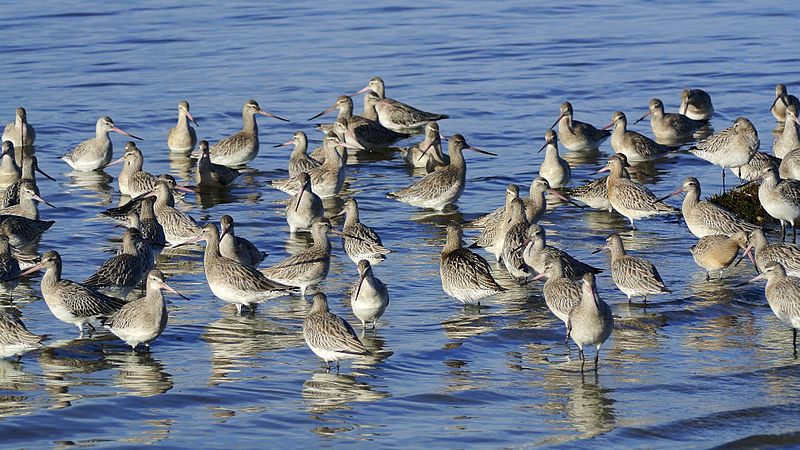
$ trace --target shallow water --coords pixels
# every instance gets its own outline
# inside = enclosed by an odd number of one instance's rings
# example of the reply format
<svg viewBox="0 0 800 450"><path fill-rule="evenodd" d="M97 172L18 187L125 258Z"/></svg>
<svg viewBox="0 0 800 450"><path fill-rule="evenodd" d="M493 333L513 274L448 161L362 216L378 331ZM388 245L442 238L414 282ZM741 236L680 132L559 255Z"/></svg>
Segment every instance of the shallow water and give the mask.
<svg viewBox="0 0 800 450"><path fill-rule="evenodd" d="M0 109L6 122L22 104L36 130L40 165L59 182L39 181L43 196L58 207L41 209L44 218L57 220L39 247L61 251L67 278L82 280L117 248L121 230L98 213L120 202L112 167L107 174L76 174L55 158L92 134L97 116L110 115L121 128L143 137L146 170L186 177L190 161L168 158L165 132L174 124L177 101L188 98L200 123L199 136L214 141L240 128L240 107L250 97L291 124L260 118L262 153L233 189L220 196L187 196L180 205L203 222L231 213L237 220L237 231L270 253L268 265L305 246L308 237L290 238L283 214L285 195L267 186L269 180L286 176L287 150L270 148L301 128L317 138L306 118L327 107L340 94L354 92L376 74L387 80L387 95L453 117L441 123L444 134L463 133L472 145L499 153L497 159L469 153L468 186L454 213L438 216L385 198L385 193L413 182L396 152L348 166L346 194L359 198L364 222L377 229L394 254L374 272L390 286L391 304L377 331L364 339L376 356L344 366L340 374L327 373L302 341L301 326L309 302L287 297L262 305L254 317L238 317L205 285L200 246L171 253L158 260L173 286L191 297L190 303L170 295L170 324L150 353L135 354L110 335L76 341L76 329L53 318L40 297L37 277L19 286L14 304L32 331L49 335L48 348L16 362L0 361L0 444L11 447L140 445L146 443L176 446L306 446L355 445L456 447L551 446L707 447L713 445L798 445L800 369L790 350L791 333L772 316L760 286L732 288L754 272L743 263L722 281L707 282L687 251L695 241L683 224L663 217L641 222L634 238L620 216L557 205L542 220L552 242L593 265L607 266L606 256L590 254L610 231L622 229L627 248L654 260L673 294L653 298L650 307L630 306L606 273L597 279L601 296L613 306L617 327L603 351L599 376L579 374L579 363L564 353L562 324L546 310L538 285L513 290L488 301L482 311L465 310L441 291L437 257L444 239L443 224L452 219L472 218L501 204L507 182L528 186L543 155L536 153L563 100L572 101L577 119L603 126L617 109L634 118L646 111L648 98L659 97L674 111L683 87L699 87L711 92L717 112L711 124L720 130L743 114L759 129L764 151L769 151L775 122L769 112L775 83L783 82L796 92L796 45L790 35L768 31L794 29L799 15L789 2L770 5L713 3L696 6L622 2L604 5L530 5L526 2L440 2L432 6L382 6L351 2L296 2L264 6L232 3L222 11L212 2L146 3L132 8L101 2L80 5L54 1L14 4L0 42L4 62ZM672 192L686 175L698 176L707 194L720 190L719 169L681 153L653 164L646 180L657 195ZM334 262L324 288L334 311L355 322L346 302L358 272L335 241ZM599 155L571 155L574 181L589 180L611 152L608 141ZM342 203L335 200L327 212L335 215ZM114 136L118 156L125 140ZM650 134L647 122L632 128Z"/></svg>

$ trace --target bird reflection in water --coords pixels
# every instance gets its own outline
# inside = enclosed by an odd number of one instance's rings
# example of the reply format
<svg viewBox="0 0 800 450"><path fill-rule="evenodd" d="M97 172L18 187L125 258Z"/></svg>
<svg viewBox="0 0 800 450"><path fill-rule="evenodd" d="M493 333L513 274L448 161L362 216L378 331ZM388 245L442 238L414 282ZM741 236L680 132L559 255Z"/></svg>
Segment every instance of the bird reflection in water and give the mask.
<svg viewBox="0 0 800 450"><path fill-rule="evenodd" d="M124 394L144 397L156 395L169 391L173 386L172 376L164 371L164 366L158 359L154 358L150 351L135 352L120 348L118 352L106 354L105 359L118 371L113 377L117 386L128 391Z"/></svg>
<svg viewBox="0 0 800 450"><path fill-rule="evenodd" d="M115 179L104 171L100 170L89 172L81 172L73 171L65 174L70 179L66 184L67 189L75 189L74 194L86 199L92 199L92 202L81 202L71 205L75 207L89 205L104 206L108 206L112 204L112 195L115 189L110 185ZM83 191L94 191L92 192L85 192Z"/></svg>
<svg viewBox="0 0 800 450"><path fill-rule="evenodd" d="M77 339L52 342L39 353L38 361L42 371L43 388L52 396L51 408L57 409L71 406L73 401L82 399L81 388L85 386L97 386L98 380L94 378L89 379L84 376L111 368L112 364L105 360L104 356L97 351L97 346L115 337L110 335L96 336L93 340Z"/></svg>
<svg viewBox="0 0 800 450"><path fill-rule="evenodd" d="M321 415L332 411L352 409L351 403L362 402L371 402L389 397L389 393L377 390L372 386L358 379L352 375L337 374L332 372L315 372L310 379L303 383L302 396L311 414L317 415L317 419L325 422ZM331 428L326 426L315 427L315 432L323 434L330 434Z"/></svg>
<svg viewBox="0 0 800 450"><path fill-rule="evenodd" d="M259 368L265 363L259 356L267 352L283 350L289 348L305 346L301 330L297 327L288 325L295 321L303 322L303 311L292 312L282 311L281 316L285 322L276 322L257 315L253 316L237 316L227 314L209 325L202 337L211 348L211 370L209 378L209 386L217 386L222 383L237 381L242 377L236 375L245 368Z"/></svg>
<svg viewBox="0 0 800 450"><path fill-rule="evenodd" d="M33 391L38 388L35 376L25 371L25 365L28 363L24 360L20 361L5 359L0 359L0 399L0 418L6 417L23 415L33 411L35 404L23 393ZM13 395L17 391L20 395Z"/></svg>

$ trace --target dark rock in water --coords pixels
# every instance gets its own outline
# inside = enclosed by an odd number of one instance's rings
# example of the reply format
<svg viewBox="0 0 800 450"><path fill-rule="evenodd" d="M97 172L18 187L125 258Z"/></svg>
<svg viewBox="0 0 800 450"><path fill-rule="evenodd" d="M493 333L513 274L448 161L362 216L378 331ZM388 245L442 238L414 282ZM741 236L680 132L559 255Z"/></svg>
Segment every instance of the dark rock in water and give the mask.
<svg viewBox="0 0 800 450"><path fill-rule="evenodd" d="M773 220L762 207L758 198L759 183L749 183L732 189L722 194L718 194L711 197L709 201L714 204L718 205L734 213L746 221L762 227L773 221Z"/></svg>

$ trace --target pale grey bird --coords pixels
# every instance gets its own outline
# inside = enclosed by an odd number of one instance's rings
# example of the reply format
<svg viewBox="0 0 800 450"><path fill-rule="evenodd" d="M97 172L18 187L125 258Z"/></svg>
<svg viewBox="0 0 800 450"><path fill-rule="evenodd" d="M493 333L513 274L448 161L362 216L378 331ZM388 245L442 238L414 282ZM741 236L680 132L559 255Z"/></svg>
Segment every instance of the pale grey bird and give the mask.
<svg viewBox="0 0 800 450"><path fill-rule="evenodd" d="M345 202L343 210L345 217L341 236L344 250L352 261L357 264L362 260L366 260L372 265L376 265L385 260L386 256L392 251L384 247L378 234L369 227L360 222L360 213L356 198L349 197Z"/></svg>
<svg viewBox="0 0 800 450"><path fill-rule="evenodd" d="M679 109L679 113L695 120L710 120L714 113L714 108L709 94L701 89L684 89L681 94L681 103Z"/></svg>
<svg viewBox="0 0 800 450"><path fill-rule="evenodd" d="M350 302L353 313L362 323L362 328L366 329L367 322L372 322L372 328L375 329L377 321L384 313L389 303L389 293L386 285L374 275L372 267L368 260L360 260L357 264L359 275L359 280L353 285Z"/></svg>
<svg viewBox="0 0 800 450"><path fill-rule="evenodd" d="M550 128L551 129L558 125L558 132L562 145L568 149L573 151L586 150L596 150L610 135L609 131L602 129L598 129L590 124L578 121L573 119L573 108L570 102L563 102L560 107L560 114L558 118Z"/></svg>
<svg viewBox="0 0 800 450"><path fill-rule="evenodd" d="M209 149L212 163L233 167L241 166L255 159L259 151L259 145L258 128L255 116L259 114L279 120L288 122L288 120L263 110L255 100L250 99L244 103L242 110L243 129L240 131L222 139Z"/></svg>
<svg viewBox="0 0 800 450"><path fill-rule="evenodd" d="M643 296L646 304L648 295L667 293L671 292L665 285L654 264L646 259L629 255L626 252L621 237L613 232L606 240L605 245L594 251L596 253L603 250L608 250L611 255L611 268L612 278L618 289L624 293L630 302L632 297Z"/></svg>
<svg viewBox="0 0 800 450"><path fill-rule="evenodd" d="M572 308L569 314L567 325L567 331L569 335L578 346L581 360L581 369L583 373L585 361L584 347L590 345L596 346L595 365L595 371L597 373L600 349L602 345L608 338L613 330L614 320L610 307L599 296L596 289L594 274L588 273L584 275L580 302Z"/></svg>
<svg viewBox="0 0 800 450"><path fill-rule="evenodd" d="M235 232L234 219L229 215L223 215L220 219L221 238L220 245L220 252L222 256L239 262L239 263L253 267L257 267L264 259L268 254L260 250L247 239L237 236Z"/></svg>
<svg viewBox="0 0 800 450"><path fill-rule="evenodd" d="M96 124L96 133L95 137L86 140L77 145L74 149L59 158L64 161L77 171L88 172L104 168L111 162L113 154L113 147L111 139L109 137L109 133L113 131L126 136L139 140L140 138L122 130L115 125L113 120L107 116L100 117Z"/></svg>
<svg viewBox="0 0 800 450"><path fill-rule="evenodd" d="M748 281L748 283L763 279L768 280L764 291L769 305L776 317L783 323L792 329L793 338L792 340L795 357L797 356L797 331L800 326L800 279L793 276L788 276L784 268L780 263L774 261L767 264L762 273Z"/></svg>
<svg viewBox="0 0 800 450"><path fill-rule="evenodd" d="M176 126L169 130L167 138L167 146L171 152L180 153L189 153L194 150L197 140L196 132L189 122L193 122L195 126L199 126L197 122L190 112L190 107L188 101L183 100L178 103L178 118Z"/></svg>
<svg viewBox="0 0 800 450"><path fill-rule="evenodd" d="M689 149L689 152L709 162L722 168L722 175L723 191L725 188L725 168L738 168L747 164L760 147L760 140L756 129L750 120L744 117L738 117L732 126L716 133L703 140L699 141L696 145Z"/></svg>

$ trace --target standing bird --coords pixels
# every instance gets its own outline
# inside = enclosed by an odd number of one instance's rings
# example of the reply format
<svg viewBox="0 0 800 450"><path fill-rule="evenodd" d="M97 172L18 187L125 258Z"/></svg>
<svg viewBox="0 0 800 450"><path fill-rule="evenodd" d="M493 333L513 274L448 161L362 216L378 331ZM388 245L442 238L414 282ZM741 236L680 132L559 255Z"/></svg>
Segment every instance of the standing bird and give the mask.
<svg viewBox="0 0 800 450"><path fill-rule="evenodd" d="M356 199L351 197L345 200L343 211L345 218L342 231L342 238L343 248L351 260L358 265L361 260L367 260L370 265L376 265L384 261L386 257L391 251L383 246L382 242L378 234L369 227L360 222L360 212Z"/></svg>
<svg viewBox="0 0 800 450"><path fill-rule="evenodd" d="M791 152L800 149L800 136L798 136L798 126L800 122L798 118L798 106L795 104L790 104L785 111L785 124L782 132L774 139L772 149L775 157L783 159Z"/></svg>
<svg viewBox="0 0 800 450"><path fill-rule="evenodd" d="M658 99L654 98L649 101L649 111L639 118L634 124L651 115L651 128L657 140L674 141L682 141L691 140L695 132L707 124L707 120L694 120L682 114L674 113L665 113L663 103Z"/></svg>
<svg viewBox="0 0 800 450"><path fill-rule="evenodd" d="M120 253L103 262L97 270L84 281L83 285L91 287L101 292L124 299L134 288L138 287L147 273L154 266L154 258L149 246L143 242L141 232L134 228L128 228L123 235L122 247Z"/></svg>
<svg viewBox="0 0 800 450"><path fill-rule="evenodd" d="M601 171L610 170L610 174L606 179L609 201L614 210L629 219L631 226L635 231L634 221L656 215L673 214L680 211L657 199L654 194L645 187L623 176L624 170L623 162L620 158L612 157Z"/></svg>
<svg viewBox="0 0 800 450"><path fill-rule="evenodd" d="M747 248L745 248L745 254L750 255L750 251L753 250L753 261L755 266L758 271L763 272L767 265L771 262L779 262L790 276L800 277L800 249L797 245L782 243L770 243L767 239L762 229L756 229L749 234L747 241Z"/></svg>
<svg viewBox="0 0 800 450"><path fill-rule="evenodd" d="M45 335L38 335L31 333L20 319L7 312L0 310L0 358L4 358L12 356L16 356L20 357L25 353L42 347L41 341L45 339Z"/></svg>
<svg viewBox="0 0 800 450"><path fill-rule="evenodd" d="M706 270L706 281L709 281L711 277L711 271L719 271L719 278L722 279L722 271L731 265L738 255L739 249L746 249L748 236L744 231L739 231L729 236L723 235L707 235L699 239L697 243L690 248L690 251L696 264Z"/></svg>
<svg viewBox="0 0 800 450"><path fill-rule="evenodd" d="M581 300L581 286L576 282L565 276L564 267L561 260L557 258L548 259L543 269L534 279L535 280L547 277L542 290L546 305L551 312L559 319L567 326L570 312ZM565 342L568 348L569 333L565 332Z"/></svg>
<svg viewBox="0 0 800 450"><path fill-rule="evenodd" d="M466 164L463 154L463 149L470 149L476 152L493 156L497 155L469 145L461 134L456 134L450 137L448 144L448 153L450 157L450 164L427 175L422 179L410 186L387 195L390 197L417 207L441 210L458 200L463 192L466 178Z"/></svg>
<svg viewBox="0 0 800 450"><path fill-rule="evenodd" d="M157 177L143 170L144 157L141 151L134 142L130 141L125 144L125 153L118 159L109 163L107 167L121 163L125 163L118 177L118 186L121 194L133 197L137 197L152 190L158 182Z"/></svg>
<svg viewBox="0 0 800 450"><path fill-rule="evenodd" d="M167 325L168 315L163 295L161 291L163 289L173 293L187 300L188 298L171 287L164 281L163 273L157 269L153 269L148 273L146 281L146 293L144 297L131 301L102 321L103 325L116 336L127 343L135 351L139 344L144 344L148 350L150 343L160 336Z"/></svg>
<svg viewBox="0 0 800 450"><path fill-rule="evenodd" d="M607 179L606 175L573 188L568 188L564 191L569 197L579 201L594 209L605 210L611 212L613 208L608 198ZM620 177L630 179L628 168L631 168L624 153L617 153L610 158L615 158L620 159L623 169Z"/></svg>
<svg viewBox="0 0 800 450"><path fill-rule="evenodd" d="M465 305L475 303L479 305L481 300L488 297L508 290L498 284L492 276L488 263L485 259L467 249L462 247L463 232L461 226L455 223L450 223L447 228L447 239L441 253L440 268L440 274L443 289L448 295L457 299Z"/></svg>
<svg viewBox="0 0 800 450"><path fill-rule="evenodd" d="M612 278L618 289L626 295L630 304L632 297L644 296L644 302L647 303L647 295L654 294L669 293L671 292L665 285L654 264L645 258L631 256L626 253L621 237L613 232L606 240L605 245L598 249L594 253L607 249L611 255L611 266Z"/></svg>
<svg viewBox="0 0 800 450"><path fill-rule="evenodd" d="M438 122L430 121L425 128L424 139L420 142L410 147L402 149L403 154L406 165L416 168L426 168L426 173L431 173L437 168L447 166L450 161L449 157L443 153L441 141L442 139L440 132Z"/></svg>
<svg viewBox="0 0 800 450"><path fill-rule="evenodd" d="M517 197L512 197L507 190L506 202L503 215L500 219L489 223L485 226L470 248L482 248L494 256L496 261L500 261L503 251L503 246L506 233L517 216L521 212L524 219L525 209L524 203Z"/></svg>
<svg viewBox="0 0 800 450"><path fill-rule="evenodd" d="M613 128L611 136L611 145L615 153L623 155L632 162L648 161L659 158L674 150L675 148L658 143L646 136L637 132L631 130L627 130L627 119L625 114L621 111L617 111L612 116L611 121L604 129Z"/></svg>
<svg viewBox="0 0 800 450"><path fill-rule="evenodd" d="M169 183L161 181L157 184L154 190L147 194L146 197L155 197L154 210L158 222L162 225L164 232L166 241L173 246L184 243L200 235L201 230L194 219L190 215L179 210L174 207L174 198Z"/></svg>
<svg viewBox="0 0 800 450"><path fill-rule="evenodd" d="M567 185L571 179L571 169L569 163L559 156L557 137L555 131L549 129L545 134L545 143L538 151L545 150L545 156L539 170L539 176L547 179L551 187L556 189L561 188Z"/></svg>
<svg viewBox="0 0 800 450"><path fill-rule="evenodd" d="M722 175L723 191L725 188L725 168L738 168L747 164L760 147L760 141L756 128L746 117L738 117L732 126L714 134L699 142L689 150L689 152L715 165L722 167Z"/></svg>
<svg viewBox="0 0 800 450"><path fill-rule="evenodd" d="M251 99L246 101L242 109L243 129L240 131L221 140L216 144L210 148L211 162L217 164L228 166L242 166L256 158L259 150L259 145L258 128L255 115L259 114L286 122L290 122L288 120L263 110L256 101Z"/></svg>
<svg viewBox="0 0 800 450"><path fill-rule="evenodd" d="M279 263L262 271L267 277L285 285L298 287L304 298L308 288L322 282L328 275L330 268L331 244L328 237L328 233L331 229L331 224L328 219L322 218L314 222L311 230L313 241L313 245L304 251L288 257Z"/></svg>
<svg viewBox="0 0 800 450"><path fill-rule="evenodd" d="M524 205L520 199L512 203L511 208L512 213L506 228L501 245L501 258L508 273L520 284L531 275L528 271L523 258L523 249L529 224L526 219Z"/></svg>
<svg viewBox="0 0 800 450"><path fill-rule="evenodd" d="M739 231L749 233L759 227L745 221L729 211L707 201L700 201L701 190L699 181L693 177L687 177L680 188L660 200L685 192L686 194L682 203L681 210L684 219L690 232L698 238L713 235L719 235L730 236Z"/></svg>
<svg viewBox="0 0 800 450"><path fill-rule="evenodd" d="M782 180L774 167L767 167L762 174L762 182L758 190L758 195L759 201L766 212L772 217L780 221L781 225L781 239L785 240L785 234L787 224L791 225L793 230L793 242L796 242L796 226L800 217L800 181L794 180Z"/></svg>
<svg viewBox="0 0 800 450"><path fill-rule="evenodd" d="M377 76L372 78L366 86L353 95L358 95L364 93L375 92L378 101L376 105L377 119L382 125L391 130L400 133L406 133L415 134L421 132L428 122L442 120L450 117L445 114L441 114L426 112L385 96L385 87L383 79ZM367 99L365 96L365 111L367 108Z"/></svg>
<svg viewBox="0 0 800 450"><path fill-rule="evenodd" d="M4 129L1 140L4 142L11 141L19 154L17 160L19 164L22 160L26 149L30 149L34 146L36 135L34 127L27 122L27 114L25 108L19 106L16 110L15 121L7 124Z"/></svg>
<svg viewBox="0 0 800 450"><path fill-rule="evenodd" d="M13 291L18 285L21 271L18 260L13 256L8 237L0 233L0 292L11 295Z"/></svg>
<svg viewBox="0 0 800 450"><path fill-rule="evenodd" d="M550 128L551 129L558 125L558 132L562 145L568 149L573 151L584 150L596 150L610 135L610 131L599 129L590 124L578 121L573 119L573 108L570 102L563 102L560 107L560 114L558 118Z"/></svg>
<svg viewBox="0 0 800 450"><path fill-rule="evenodd" d="M57 251L48 251L42 257L41 261L21 274L21 276L25 276L41 269L47 270L41 280L41 292L48 307L55 317L64 322L78 327L82 339L84 334L84 325L88 325L93 333L95 328L90 322L111 315L120 309L125 304L123 300L105 295L90 287L61 277L62 267L62 260Z"/></svg>
<svg viewBox="0 0 800 450"><path fill-rule="evenodd" d="M0 153L0 186L8 186L19 180L21 176L21 170L16 161L15 156L15 147L11 141L6 140L2 142Z"/></svg>
<svg viewBox="0 0 800 450"><path fill-rule="evenodd" d="M196 167L195 176L195 181L198 187L202 189L206 189L210 188L214 189L223 188L231 185L240 174L238 170L222 165L211 162L209 145L206 140L202 140L199 144L201 154Z"/></svg>
<svg viewBox="0 0 800 450"><path fill-rule="evenodd" d="M793 276L788 276L783 266L777 262L770 262L764 269L761 274L749 280L748 283L764 279L768 280L764 292L769 305L776 317L783 323L792 328L792 336L793 350L796 358L797 352L797 340L798 328L800 328L800 279Z"/></svg>
<svg viewBox="0 0 800 450"><path fill-rule="evenodd" d="M371 151L383 149L400 140L407 138L408 134L398 133L383 126L376 120L353 114L353 103L351 97L343 95L337 98L336 102L328 108L307 120L311 120L338 109L337 122L340 118L344 123L348 132L346 136L342 136L344 142L362 147L364 149ZM365 101L373 109L375 102L380 100L374 92L368 92Z"/></svg>
<svg viewBox="0 0 800 450"><path fill-rule="evenodd" d="M145 198L140 204L138 214L135 209L129 213L129 228L135 228L140 231L143 239L150 245L154 259L162 252L167 243L163 226L159 223L155 214L154 208L155 198ZM135 218L135 222L131 224L131 213Z"/></svg>
<svg viewBox="0 0 800 450"><path fill-rule="evenodd" d="M235 232L234 221L230 215L223 215L220 219L221 238L220 243L220 252L222 256L233 260L247 266L256 267L262 262L267 255L267 253L259 250L255 245L245 238L237 236Z"/></svg>
<svg viewBox="0 0 800 450"><path fill-rule="evenodd" d="M785 84L777 84L775 90L775 98L771 106L770 110L773 115L779 122L783 122L787 119L785 117L786 110L790 105L794 105L800 110L800 102L796 96L788 94Z"/></svg>
<svg viewBox="0 0 800 450"><path fill-rule="evenodd" d="M782 165L783 160L763 152L757 151L752 157L748 163L742 166L735 168L730 168L731 173L738 177L741 176L741 181L754 181L759 178L764 169L769 166L778 168Z"/></svg>
<svg viewBox="0 0 800 450"><path fill-rule="evenodd" d="M345 178L345 166L337 149L337 146L342 146L348 148L354 148L350 144L341 142L336 136L326 136L324 140L334 140L335 144L325 146L326 156L321 166L311 170L308 174L311 178L313 191L322 198L326 198L333 197L339 194L343 186ZM298 177L296 176L291 178L281 179L271 181L270 185L291 195L293 195L298 192Z"/></svg>
<svg viewBox="0 0 800 450"><path fill-rule="evenodd" d="M589 265L579 261L567 253L557 248L547 244L546 235L544 228L537 224L531 224L528 229L524 243L523 260L526 266L531 269L540 274L544 272L548 262L557 260L560 264L564 276L573 280L579 280L586 273L598 274L604 270Z"/></svg>
<svg viewBox="0 0 800 450"><path fill-rule="evenodd" d="M714 113L714 108L709 94L703 90L699 89L684 89L681 94L681 103L679 109L679 113L684 115L694 120L710 120Z"/></svg>
<svg viewBox="0 0 800 450"><path fill-rule="evenodd" d="M0 209L0 216L8 216L10 215L24 217L33 220L39 220L38 202L42 202L51 207L56 208L51 204L35 193L35 186L31 180L27 180L20 186L19 193L19 203Z"/></svg>
<svg viewBox="0 0 800 450"><path fill-rule="evenodd" d="M580 302L570 311L567 324L567 331L569 335L578 346L581 360L581 369L583 373L585 361L584 347L588 345L596 345L595 367L597 373L600 349L603 343L608 339L613 329L614 319L609 305L599 298L596 288L594 275L586 273L583 278L583 282Z"/></svg>
<svg viewBox="0 0 800 450"><path fill-rule="evenodd" d="M195 129L189 124L190 120L195 126L199 126L197 122L190 113L190 108L189 103L185 100L181 100L178 105L178 120L176 126L169 130L167 138L167 146L171 152L180 153L189 153L194 150L197 140Z"/></svg>
<svg viewBox="0 0 800 450"><path fill-rule="evenodd" d="M313 304L303 323L303 336L306 343L313 353L325 361L328 371L330 371L330 363L335 361L338 374L341 359L354 359L371 354L361 342L350 324L342 318L330 312L325 294L321 293L316 293L313 299Z"/></svg>
<svg viewBox="0 0 800 450"><path fill-rule="evenodd" d="M39 168L37 158L32 155L24 158L22 162L22 168L21 177L17 182L13 183L7 187L3 195L3 207L7 207L19 203L19 192L22 184L29 181L33 183L34 190L38 196L39 194L39 190L36 183L35 172L38 172L52 181L57 181Z"/></svg>
<svg viewBox="0 0 800 450"><path fill-rule="evenodd" d="M206 240L203 264L207 282L213 294L227 303L233 303L236 307L237 313L241 314L243 305L254 313L254 305L273 298L290 294L294 288L271 280L260 271L254 268L222 256L220 252L220 237L219 232L215 224L205 224L197 240Z"/></svg>
<svg viewBox="0 0 800 450"><path fill-rule="evenodd" d="M295 177L299 188L298 192L292 196L286 208L286 219L290 229L290 233L295 233L299 231L309 231L314 221L324 217L324 207L321 198L314 192L311 178L307 172L302 172Z"/></svg>
<svg viewBox="0 0 800 450"><path fill-rule="evenodd" d="M113 154L113 145L109 135L111 131L139 140L143 139L124 131L116 126L111 118L107 116L102 116L96 123L96 133L95 137L84 141L77 145L74 149L60 157L60 158L76 171L85 172L89 172L104 168L111 162Z"/></svg>
<svg viewBox="0 0 800 450"><path fill-rule="evenodd" d="M293 145L294 147L289 159L288 167L289 177L296 177L301 172L308 172L319 167L322 163L307 155L308 143L308 139L306 133L302 131L297 131L289 141L273 146L277 147Z"/></svg>
<svg viewBox="0 0 800 450"><path fill-rule="evenodd" d="M351 305L354 315L362 322L362 328L366 329L366 323L372 321L372 329L375 329L377 321L384 313L389 303L389 293L387 287L381 280L374 276L371 264L366 260L360 260L357 264L359 275L359 279L352 288Z"/></svg>

